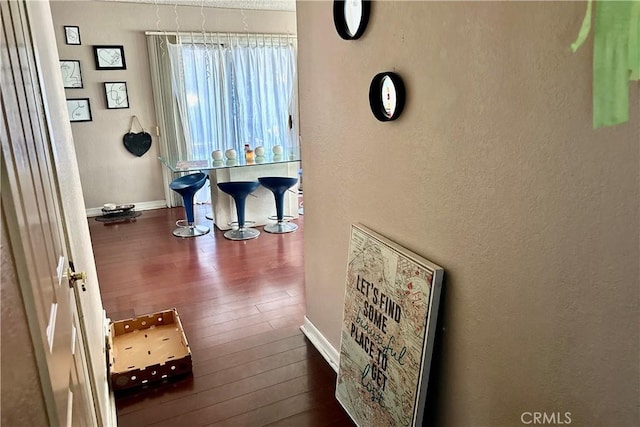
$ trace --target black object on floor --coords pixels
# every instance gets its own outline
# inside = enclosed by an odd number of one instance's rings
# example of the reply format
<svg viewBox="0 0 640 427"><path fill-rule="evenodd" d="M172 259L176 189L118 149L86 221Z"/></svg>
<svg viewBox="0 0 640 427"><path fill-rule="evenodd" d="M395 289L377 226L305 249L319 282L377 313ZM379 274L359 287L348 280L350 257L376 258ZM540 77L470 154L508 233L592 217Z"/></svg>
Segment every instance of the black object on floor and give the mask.
<svg viewBox="0 0 640 427"><path fill-rule="evenodd" d="M135 218L141 216L143 213L131 210L126 210L107 214L95 217L95 220L106 224L110 224L122 222L126 222L135 221Z"/></svg>

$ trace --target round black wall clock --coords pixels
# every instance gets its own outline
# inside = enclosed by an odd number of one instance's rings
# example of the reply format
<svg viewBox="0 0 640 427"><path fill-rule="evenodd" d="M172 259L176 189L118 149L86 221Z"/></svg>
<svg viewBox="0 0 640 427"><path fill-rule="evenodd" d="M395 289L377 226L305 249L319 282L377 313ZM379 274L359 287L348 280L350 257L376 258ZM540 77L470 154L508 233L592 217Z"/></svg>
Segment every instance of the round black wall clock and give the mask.
<svg viewBox="0 0 640 427"><path fill-rule="evenodd" d="M351 40L360 38L364 32L368 22L371 4L369 0L334 0L333 9L334 21L337 31L341 38L347 40Z"/></svg>
<svg viewBox="0 0 640 427"><path fill-rule="evenodd" d="M400 76L392 72L382 72L373 77L369 92L369 100L371 109L375 117L381 121L391 121L397 119L402 112L405 102L405 86Z"/></svg>

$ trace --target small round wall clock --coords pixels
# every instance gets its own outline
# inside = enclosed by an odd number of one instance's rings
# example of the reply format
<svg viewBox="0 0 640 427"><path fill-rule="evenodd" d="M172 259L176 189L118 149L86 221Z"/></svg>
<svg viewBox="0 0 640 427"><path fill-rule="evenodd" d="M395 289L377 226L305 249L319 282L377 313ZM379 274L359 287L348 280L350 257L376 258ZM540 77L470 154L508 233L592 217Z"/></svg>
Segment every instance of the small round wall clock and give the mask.
<svg viewBox="0 0 640 427"><path fill-rule="evenodd" d="M373 77L369 92L369 100L371 109L375 117L381 121L391 121L397 119L402 112L405 101L405 86L400 76L392 72L382 72Z"/></svg>
<svg viewBox="0 0 640 427"><path fill-rule="evenodd" d="M371 4L369 0L334 0L333 9L334 21L337 31L341 38L347 40L351 40L360 38L364 32L368 22Z"/></svg>

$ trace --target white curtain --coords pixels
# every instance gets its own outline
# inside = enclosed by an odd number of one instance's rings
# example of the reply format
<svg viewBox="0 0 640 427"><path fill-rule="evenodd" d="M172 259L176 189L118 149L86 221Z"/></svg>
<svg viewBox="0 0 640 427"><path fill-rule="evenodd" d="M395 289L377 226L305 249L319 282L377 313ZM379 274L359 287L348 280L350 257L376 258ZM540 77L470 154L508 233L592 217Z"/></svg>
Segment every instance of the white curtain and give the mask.
<svg viewBox="0 0 640 427"><path fill-rule="evenodd" d="M171 66L167 49L167 42L175 42L177 36L169 35L147 35L148 49L151 72L151 77L156 115L159 131L158 139L160 155L171 162L183 157L186 149L186 143L184 139L181 122L175 98L171 89L172 79ZM177 176L166 168L162 168L165 196L168 207L182 206L182 198L175 192L169 189L169 185Z"/></svg>
<svg viewBox="0 0 640 427"><path fill-rule="evenodd" d="M179 110L185 144L186 160L208 159L213 150L235 149L239 153L243 153L245 143L252 147L261 146L269 153L275 145L281 145L288 150L298 146L297 133L291 132L291 105L297 102L291 99L296 95L295 68L295 39L289 36L235 34L217 34L204 36L188 36L180 38L178 43L168 43L172 80L172 88ZM196 202L209 201L209 191L206 186L196 196Z"/></svg>
<svg viewBox="0 0 640 427"><path fill-rule="evenodd" d="M252 45L250 41L247 45L239 44L235 46L232 42L230 51L234 66L237 91L238 121L237 131L239 140L249 144L253 147L262 146L269 152L274 145L290 146L293 142L289 140L290 106L293 92L295 73L295 59L293 46L274 43L267 45ZM268 109L263 106L273 107Z"/></svg>
<svg viewBox="0 0 640 427"><path fill-rule="evenodd" d="M172 74L173 91L177 101L183 125L189 160L207 159L213 150L225 150L233 148L241 153L246 143L252 147L263 146L267 152L275 145L291 146L298 141L291 141L290 124L290 110L295 78L295 50L290 38L232 35L227 35L209 43L193 42L169 44Z"/></svg>

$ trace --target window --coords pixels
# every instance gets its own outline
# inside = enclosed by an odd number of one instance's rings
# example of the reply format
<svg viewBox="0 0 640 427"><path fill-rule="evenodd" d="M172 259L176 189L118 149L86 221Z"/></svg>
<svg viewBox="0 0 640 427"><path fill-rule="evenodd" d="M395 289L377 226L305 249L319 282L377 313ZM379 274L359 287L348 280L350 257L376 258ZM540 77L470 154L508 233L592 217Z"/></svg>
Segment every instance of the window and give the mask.
<svg viewBox="0 0 640 427"><path fill-rule="evenodd" d="M245 143L252 147L263 146L266 152L276 145L282 145L287 150L298 151L296 57L296 37L289 35L242 34L215 33L171 35L147 33L155 109L158 122L160 155L173 163L178 160L195 160L208 159L213 151L233 148L242 153ZM170 206L181 205L180 199L167 188L174 176L163 167L166 199ZM198 202L206 200L203 194L197 197Z"/></svg>
<svg viewBox="0 0 640 427"><path fill-rule="evenodd" d="M187 155L192 159L208 158L213 150L224 150L232 148L241 151L246 143L252 147L261 146L270 151L275 144L288 147L297 142L297 138L292 137L290 116L293 103L295 71L295 51L289 37L261 37L255 36L226 36L224 41L211 43L191 41L168 45L171 63L172 89L177 102L187 145Z"/></svg>

